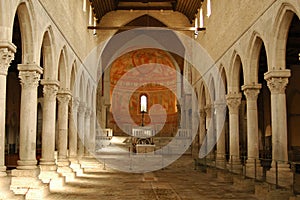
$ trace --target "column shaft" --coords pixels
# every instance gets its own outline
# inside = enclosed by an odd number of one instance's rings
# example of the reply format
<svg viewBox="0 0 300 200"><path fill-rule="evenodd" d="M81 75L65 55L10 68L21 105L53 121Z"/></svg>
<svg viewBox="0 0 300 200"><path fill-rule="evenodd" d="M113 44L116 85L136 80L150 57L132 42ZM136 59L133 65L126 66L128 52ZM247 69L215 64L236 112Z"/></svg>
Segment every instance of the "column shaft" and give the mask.
<svg viewBox="0 0 300 200"><path fill-rule="evenodd" d="M238 94L234 93L231 93L226 96L228 108L229 108L229 123L230 151L230 157L232 160L232 162L234 162L238 163L240 160L239 155L240 157L239 144L239 108L241 101L241 95L239 92Z"/></svg>
<svg viewBox="0 0 300 200"><path fill-rule="evenodd" d="M58 102L58 130L59 128L58 136L59 140L58 151L58 161L66 161L67 159L67 155L68 135L68 105L71 98L71 93L68 91L60 91L57 96Z"/></svg>
<svg viewBox="0 0 300 200"><path fill-rule="evenodd" d="M82 157L84 154L84 145L85 125L85 115L86 107L85 103L80 103L78 111L78 136L79 136L77 141L78 143L78 156Z"/></svg>
<svg viewBox="0 0 300 200"><path fill-rule="evenodd" d="M11 43L10 45L6 47L0 46L0 176L6 176L5 157L5 124L6 104L6 93L7 71L9 66L11 62L14 58L14 54L16 50L16 49Z"/></svg>
<svg viewBox="0 0 300 200"><path fill-rule="evenodd" d="M271 119L272 125L272 159L277 161L281 161L288 162L288 149L287 142L288 138L287 131L287 125L286 102L286 97L285 90L288 83L288 77L290 77L290 70L281 70L277 71L270 71L265 74L265 78L267 81L268 86L271 92L271 111L272 121ZM274 162L273 165L274 167Z"/></svg>
<svg viewBox="0 0 300 200"><path fill-rule="evenodd" d="M58 89L58 85L59 85L57 81L42 80L40 84L44 85L43 91L44 95L43 102L44 100L43 107L43 115L42 136L42 155L40 164L43 165L50 165L54 166L55 164L54 152L55 150L55 136L56 104L56 96Z"/></svg>
<svg viewBox="0 0 300 200"><path fill-rule="evenodd" d="M217 159L221 161L224 161L225 159L225 131L224 127L226 115L226 104L217 102L216 104L215 102L216 116L216 127L217 151Z"/></svg>
<svg viewBox="0 0 300 200"><path fill-rule="evenodd" d="M248 163L252 160L253 162L254 160L259 158L259 143L258 124L258 120L257 103L257 99L261 85L259 84L257 85L245 85L241 88L244 90L245 95L247 99L247 135L248 149L248 159L247 163Z"/></svg>
<svg viewBox="0 0 300 200"><path fill-rule="evenodd" d="M17 168L20 169L35 169L37 164L36 157L36 127L37 123L36 119L37 115L37 91L38 83L40 79L40 75L43 69L36 65L27 65L19 64L18 66L20 79L22 88L21 93L20 121L20 150L19 154L20 158Z"/></svg>
<svg viewBox="0 0 300 200"><path fill-rule="evenodd" d="M85 114L85 124L84 139L84 150L85 155L88 155L89 154L88 151L90 143L90 120L91 110L88 108L87 107Z"/></svg>
<svg viewBox="0 0 300 200"><path fill-rule="evenodd" d="M78 110L79 102L78 98L74 98L72 102L72 107L70 110L69 130L69 150L70 156L71 158L75 158L77 155L77 134L78 130L77 121L77 114Z"/></svg>

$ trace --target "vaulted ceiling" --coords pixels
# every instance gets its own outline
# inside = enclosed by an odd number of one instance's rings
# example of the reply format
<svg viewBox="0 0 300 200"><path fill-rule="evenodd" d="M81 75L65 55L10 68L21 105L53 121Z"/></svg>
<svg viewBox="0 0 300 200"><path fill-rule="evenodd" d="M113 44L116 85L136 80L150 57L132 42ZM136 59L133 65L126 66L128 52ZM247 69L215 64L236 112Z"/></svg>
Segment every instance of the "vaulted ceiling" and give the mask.
<svg viewBox="0 0 300 200"><path fill-rule="evenodd" d="M92 6L95 14L98 20L102 20L100 19L107 13L111 11L120 10L170 10L177 11L182 13L188 18L191 23L194 18L196 13L198 12L197 9L199 9L203 0L90 0Z"/></svg>

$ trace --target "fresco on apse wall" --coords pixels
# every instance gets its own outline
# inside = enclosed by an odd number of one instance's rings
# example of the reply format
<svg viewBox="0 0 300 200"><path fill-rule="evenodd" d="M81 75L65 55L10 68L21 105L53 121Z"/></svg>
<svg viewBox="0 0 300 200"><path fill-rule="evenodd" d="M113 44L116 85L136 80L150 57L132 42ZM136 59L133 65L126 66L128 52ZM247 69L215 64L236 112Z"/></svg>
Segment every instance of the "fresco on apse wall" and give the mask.
<svg viewBox="0 0 300 200"><path fill-rule="evenodd" d="M120 57L112 63L110 75L111 85L110 96L114 91L119 103L117 104L112 104L111 111L118 111L118 116L123 125L127 126L129 128L142 125L142 115L140 112L140 96L144 93L147 97L147 112L144 117L144 125L153 125L153 128L158 129L163 126L163 129L156 135L161 136L172 136L177 127L178 121L178 114L176 104L177 101L176 94L171 90L176 91L177 86L176 83L176 68L170 55L164 51L156 49L142 49L130 52ZM117 135L124 135L123 131L117 126L114 118L110 113L109 122L109 127L114 129L114 133ZM167 116L166 122L162 125L161 116L163 112L161 108L165 109ZM126 109L129 109L131 117L134 123L131 123L125 115ZM151 121L149 114L149 109L152 107L150 115L156 115L155 120ZM125 95L129 95L130 101L128 102L124 101ZM145 84L145 77L151 79L151 82ZM126 74L126 80L122 82L120 78ZM118 90L114 90L117 83L121 85L121 89L118 86ZM156 104L162 105L162 107L152 106ZM131 70L137 66L137 70ZM169 68L173 70L165 70Z"/></svg>

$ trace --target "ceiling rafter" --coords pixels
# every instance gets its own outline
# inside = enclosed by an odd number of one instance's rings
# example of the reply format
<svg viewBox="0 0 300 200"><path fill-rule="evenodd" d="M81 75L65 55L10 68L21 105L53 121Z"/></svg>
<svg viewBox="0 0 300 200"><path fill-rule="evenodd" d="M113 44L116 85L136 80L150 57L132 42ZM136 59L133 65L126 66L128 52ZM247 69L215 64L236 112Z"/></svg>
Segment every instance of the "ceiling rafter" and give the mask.
<svg viewBox="0 0 300 200"><path fill-rule="evenodd" d="M100 21L103 16L107 13L116 10L172 10L177 11L183 13L189 20L191 24L194 19L195 15L198 11L202 4L203 0L90 0L96 18Z"/></svg>

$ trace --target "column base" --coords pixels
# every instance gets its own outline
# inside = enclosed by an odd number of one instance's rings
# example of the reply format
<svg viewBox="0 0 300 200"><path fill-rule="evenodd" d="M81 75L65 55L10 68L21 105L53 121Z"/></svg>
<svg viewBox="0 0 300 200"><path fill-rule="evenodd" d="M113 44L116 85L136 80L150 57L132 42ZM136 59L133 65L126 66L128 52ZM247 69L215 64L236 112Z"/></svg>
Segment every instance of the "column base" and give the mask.
<svg viewBox="0 0 300 200"><path fill-rule="evenodd" d="M79 159L74 158L70 158L69 161L71 162L70 167L76 174L76 176L79 176L83 174L83 168L82 170L81 165L78 160Z"/></svg>
<svg viewBox="0 0 300 200"><path fill-rule="evenodd" d="M220 169L226 169L227 167L226 168L227 163L226 159L223 157L217 157L216 160L216 167Z"/></svg>
<svg viewBox="0 0 300 200"><path fill-rule="evenodd" d="M38 178L39 170L37 169L23 170L15 169L17 170L12 170L12 175L10 188L13 192L14 194L19 195L25 195L25 199L41 199L48 195L49 193L49 186L45 184L42 183Z"/></svg>
<svg viewBox="0 0 300 200"><path fill-rule="evenodd" d="M261 166L259 160L255 165L254 161L250 160L252 161L247 160L246 167L246 175L247 177L254 178L258 180L263 180L263 167Z"/></svg>
<svg viewBox="0 0 300 200"><path fill-rule="evenodd" d="M293 173L287 164L278 164L278 185L284 187L291 188L293 184ZM276 184L276 170L275 165L272 164L272 168L268 171L267 170L266 179L267 182L272 184Z"/></svg>
<svg viewBox="0 0 300 200"><path fill-rule="evenodd" d="M235 160L233 161L229 161L228 165L227 163L227 168L230 172L238 174L241 174L243 169L243 167L240 161L239 160Z"/></svg>
<svg viewBox="0 0 300 200"><path fill-rule="evenodd" d="M4 177L7 176L6 170L6 166L0 166L0 177Z"/></svg>
<svg viewBox="0 0 300 200"><path fill-rule="evenodd" d="M52 166L54 165L47 166L49 165L40 165L40 171L41 171L39 175L39 179L44 183L48 184L49 182L50 191L60 189L65 185L65 177L60 176L56 170L57 170L57 166L56 165Z"/></svg>
<svg viewBox="0 0 300 200"><path fill-rule="evenodd" d="M58 168L57 171L60 174L65 177L66 182L74 181L75 177L75 173L71 167L70 169L70 161L66 160L68 159L62 159L64 160L59 160L57 163Z"/></svg>

